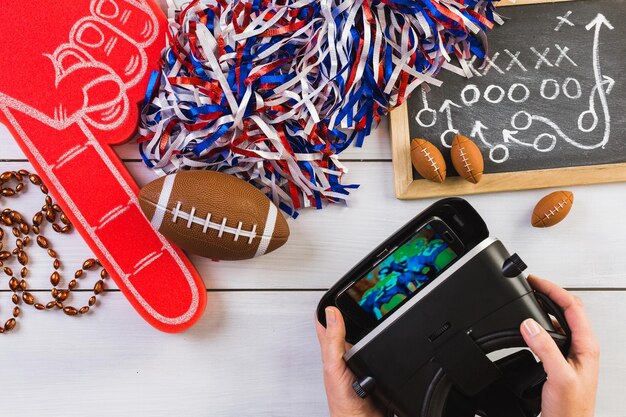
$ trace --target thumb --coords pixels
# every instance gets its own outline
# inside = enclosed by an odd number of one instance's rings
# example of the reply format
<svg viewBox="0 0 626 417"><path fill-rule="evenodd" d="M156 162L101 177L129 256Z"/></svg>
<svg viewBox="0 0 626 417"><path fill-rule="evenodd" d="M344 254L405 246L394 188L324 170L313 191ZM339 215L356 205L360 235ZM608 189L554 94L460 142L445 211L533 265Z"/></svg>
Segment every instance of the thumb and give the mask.
<svg viewBox="0 0 626 417"><path fill-rule="evenodd" d="M544 369L548 377L557 377L567 371L570 366L565 358L552 338L545 329L534 320L529 318L522 323L520 327L523 338L533 353L540 359L543 364Z"/></svg>
<svg viewBox="0 0 626 417"><path fill-rule="evenodd" d="M328 369L342 369L345 365L343 361L343 356L345 353L345 337L346 333L345 328L345 324L342 315L338 309L333 307L327 307L325 310L327 328L324 336L321 342L323 362Z"/></svg>

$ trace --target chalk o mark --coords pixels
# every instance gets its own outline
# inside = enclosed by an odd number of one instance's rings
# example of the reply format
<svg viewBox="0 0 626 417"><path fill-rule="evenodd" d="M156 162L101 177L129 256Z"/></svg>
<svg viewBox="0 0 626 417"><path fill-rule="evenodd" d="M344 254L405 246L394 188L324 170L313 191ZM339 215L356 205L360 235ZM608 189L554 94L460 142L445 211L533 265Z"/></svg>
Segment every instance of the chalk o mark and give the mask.
<svg viewBox="0 0 626 417"><path fill-rule="evenodd" d="M458 130L454 129L448 129L442 133L440 137L441 142L443 146L447 148L451 148L452 147L451 143L454 139L454 138L459 132ZM449 142L446 140L446 136L451 135L449 134L453 134L452 138Z"/></svg>
<svg viewBox="0 0 626 417"><path fill-rule="evenodd" d="M419 111L416 116L415 119L420 126L425 127L432 127L437 121L437 111L429 108L424 108ZM424 112L428 112L432 114L431 121L427 123L423 121L422 116Z"/></svg>
<svg viewBox="0 0 626 417"><path fill-rule="evenodd" d="M582 95L582 91L580 83L577 79L573 78L570 77L565 80L562 87L563 93L567 98L572 99L579 99ZM572 82L575 87L575 93L571 95L570 89L569 87Z"/></svg>
<svg viewBox="0 0 626 417"><path fill-rule="evenodd" d="M534 149L539 152L543 152L543 153L552 151L555 147L557 142L557 140L556 136L548 133L543 133L538 136L534 139L533 145ZM545 148L540 147L539 145L543 138L549 138L550 142L549 146Z"/></svg>
<svg viewBox="0 0 626 417"><path fill-rule="evenodd" d="M595 110L590 109L581 113L579 116L577 124L580 131L586 133L592 132L597 126L599 119ZM585 127L585 119L588 114L591 118L591 124L587 127Z"/></svg>
<svg viewBox="0 0 626 417"><path fill-rule="evenodd" d="M480 92L477 86L473 84L469 84L462 90L461 94L461 98L464 104L469 107L478 102L480 98ZM473 96L471 100L468 100L466 94L466 93L470 91L473 92Z"/></svg>
<svg viewBox="0 0 626 417"><path fill-rule="evenodd" d="M552 128L558 136L568 143L580 149L587 150L598 149L596 148L603 147L606 143L605 141L591 145L581 143L576 140L571 138L564 133L556 123L545 117L536 115L532 115L531 119L538 122L543 123Z"/></svg>
<svg viewBox="0 0 626 417"><path fill-rule="evenodd" d="M491 148L489 152L489 156L491 161L495 163L500 164L508 160L509 158L509 148L502 144L498 144ZM498 157L495 155L497 150L502 152L502 156Z"/></svg>
<svg viewBox="0 0 626 417"><path fill-rule="evenodd" d="M540 93L543 98L549 100L553 100L557 98L559 96L560 92L560 86L556 80L554 79L544 79L542 82L540 89ZM554 88L554 92L553 95L549 96L546 95L546 87L549 82L553 84Z"/></svg>
<svg viewBox="0 0 626 417"><path fill-rule="evenodd" d="M506 94L506 93L503 88L497 85L489 85L486 89L484 93L484 99L488 102L494 104L499 104L502 100ZM497 98L493 99L490 96L491 91L496 90L496 88L499 92Z"/></svg>
<svg viewBox="0 0 626 417"><path fill-rule="evenodd" d="M507 95L509 100L514 103L522 103L526 101L529 97L530 96L530 92L528 88L523 84L519 83L515 83L509 88L508 95ZM524 93L523 97L519 98L514 98L514 93L516 89L521 88L522 88L524 92Z"/></svg>
<svg viewBox="0 0 626 417"><path fill-rule="evenodd" d="M511 119L511 125L514 129L519 130L526 130L530 127L532 123L532 119L530 114L527 112L522 110L514 114ZM526 123L522 126L518 125L517 120L519 116L522 116L526 118Z"/></svg>

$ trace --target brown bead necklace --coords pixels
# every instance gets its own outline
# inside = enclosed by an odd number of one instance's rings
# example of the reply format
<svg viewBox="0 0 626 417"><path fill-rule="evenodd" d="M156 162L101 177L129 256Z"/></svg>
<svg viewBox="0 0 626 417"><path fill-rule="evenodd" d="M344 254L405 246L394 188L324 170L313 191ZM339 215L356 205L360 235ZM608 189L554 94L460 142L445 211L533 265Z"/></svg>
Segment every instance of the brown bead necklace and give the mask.
<svg viewBox="0 0 626 417"><path fill-rule="evenodd" d="M38 310L60 309L68 316L84 315L96 304L96 298L104 289L104 280L109 276L98 260L91 258L84 261L81 268L74 273L74 278L68 282L66 290L58 288L61 281L61 262L56 251L52 248L49 240L39 232L47 221L56 233L69 233L72 229L71 222L59 205L54 202L48 193L48 189L39 176L24 170L6 172L0 174L0 201L15 197L26 190L28 184L38 187L45 197L45 203L40 210L34 214L31 224L17 211L4 207L0 213L0 268L9 278L9 288L12 292L13 316L0 326L0 333L5 333L15 328L17 319L21 311L19 306L22 301ZM53 271L50 276L52 299L46 303L38 302L32 294L27 291L27 284L29 256L27 250L30 246L35 247L34 242L52 258ZM78 281L84 279L89 271L100 269L99 278L93 288L93 295L83 307L79 308L64 304L72 291L78 287ZM9 238L9 233L4 231L6 227L15 238L15 248L11 249L5 246L5 237ZM6 265L14 256L21 267L19 273L15 274L12 268Z"/></svg>

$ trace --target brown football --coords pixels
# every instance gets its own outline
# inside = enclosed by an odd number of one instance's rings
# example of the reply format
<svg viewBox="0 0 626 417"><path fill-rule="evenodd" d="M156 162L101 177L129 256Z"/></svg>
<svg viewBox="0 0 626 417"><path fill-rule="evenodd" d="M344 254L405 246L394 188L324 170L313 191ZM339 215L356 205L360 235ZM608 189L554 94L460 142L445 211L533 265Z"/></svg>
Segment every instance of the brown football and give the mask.
<svg viewBox="0 0 626 417"><path fill-rule="evenodd" d="M574 196L572 192L568 191L555 191L545 196L538 202L533 211L531 222L534 227L538 227L540 228L553 226L562 221L567 216L570 211L574 201Z"/></svg>
<svg viewBox="0 0 626 417"><path fill-rule="evenodd" d="M446 177L446 164L443 156L437 147L431 143L423 139L413 139L411 142L411 157L414 168L423 178L439 183L443 182Z"/></svg>
<svg viewBox="0 0 626 417"><path fill-rule="evenodd" d="M271 201L260 191L250 184L233 176L213 171L195 170L179 172L162 177L148 184L141 189L139 196L140 206L154 228L175 244L191 253L214 259L229 260L248 259L271 252L283 245L289 237L289 227L283 215Z"/></svg>
<svg viewBox="0 0 626 417"><path fill-rule="evenodd" d="M461 177L470 182L476 184L479 182L482 177L484 168L484 161L480 150L476 144L471 140L463 135L457 134L452 142L451 153L451 160L456 171Z"/></svg>

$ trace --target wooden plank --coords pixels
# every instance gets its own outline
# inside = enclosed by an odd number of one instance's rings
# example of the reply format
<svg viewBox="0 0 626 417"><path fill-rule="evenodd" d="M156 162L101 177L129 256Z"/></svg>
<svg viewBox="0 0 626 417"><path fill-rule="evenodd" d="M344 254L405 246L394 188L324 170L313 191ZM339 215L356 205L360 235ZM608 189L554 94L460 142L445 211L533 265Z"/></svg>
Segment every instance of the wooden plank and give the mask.
<svg viewBox="0 0 626 417"><path fill-rule="evenodd" d="M346 164L350 170L345 181L363 184L360 189L353 191L349 207L334 205L321 210L304 210L298 219L289 221L291 232L290 240L284 247L273 253L256 259L239 262L213 262L203 258L192 257L193 262L204 277L208 287L213 289L248 288L328 288L373 248L434 200L403 201L393 198L392 184L393 176L391 163L366 162ZM572 187L576 200L570 216L562 224L550 229L535 229L530 226L530 216L534 205L547 191L536 190L490 195L480 195L467 197L485 219L493 235L502 239L509 249L519 253L534 272L550 278L567 287L626 287L626 257L610 256L617 248L626 248L626 216L626 183ZM66 273L71 274L91 252L78 235L62 236L47 232L64 263ZM51 272L49 258L35 250L31 257L33 270L31 288L47 288L47 278ZM24 213L33 213L42 203L39 192L30 192L22 200L5 200ZM154 174L139 162L126 164L141 186L154 178ZM24 163L0 163L0 171L28 166Z"/></svg>
<svg viewBox="0 0 626 417"><path fill-rule="evenodd" d="M12 400L2 412L7 416L58 416L61 408L64 416L73 417L119 416L149 417L194 416L321 416L325 414L319 355L312 321L314 308L320 294L225 293L209 294L211 301L203 318L191 330L179 335L164 334L152 329L136 314L119 293L110 293L102 298L102 305L90 315L73 319L53 312L40 312L27 308L16 332L6 339L0 365L3 370L0 387L12 393ZM8 293L1 293L0 304L6 316L9 306Z"/></svg>
<svg viewBox="0 0 626 417"><path fill-rule="evenodd" d="M69 318L58 312L39 312L27 307L15 333L1 336L5 339L0 364L4 376L0 380L0 391L10 394L10 401L3 401L3 416L59 416L59 409L67 417L107 417L120 415L137 417L206 416L234 417L247 416L263 417L328 416L321 375L320 355L313 325L313 312L322 292L256 293L210 293L207 312L198 324L186 333L174 335L160 333L148 327L132 310L119 293L106 294L98 308L85 317ZM584 292L578 294L583 298L602 347L600 385L596 417L621 417L626 406L626 363L623 359L623 347L626 343L626 333L616 330L616 325L626 322L626 292ZM8 297L7 292L0 294L0 305L6 316Z"/></svg>
<svg viewBox="0 0 626 417"><path fill-rule="evenodd" d="M408 116L408 110L406 102L390 113L390 129L392 158L394 169L394 188L396 197L401 198L405 195L408 188L414 180L413 173L410 141L406 138L415 139L410 137L410 130Z"/></svg>
<svg viewBox="0 0 626 417"><path fill-rule="evenodd" d="M620 182L626 182L626 163L562 168L520 172L513 172L483 175L479 184L473 184L459 177L451 177L441 184L422 179L414 180L407 184L404 178L405 174L399 171L398 175L402 177L395 182L396 188L404 186L396 195L399 199L413 199L439 197L450 195L466 195L534 189L569 187L579 185L585 185Z"/></svg>

